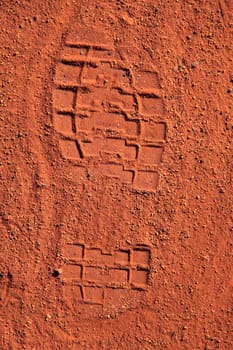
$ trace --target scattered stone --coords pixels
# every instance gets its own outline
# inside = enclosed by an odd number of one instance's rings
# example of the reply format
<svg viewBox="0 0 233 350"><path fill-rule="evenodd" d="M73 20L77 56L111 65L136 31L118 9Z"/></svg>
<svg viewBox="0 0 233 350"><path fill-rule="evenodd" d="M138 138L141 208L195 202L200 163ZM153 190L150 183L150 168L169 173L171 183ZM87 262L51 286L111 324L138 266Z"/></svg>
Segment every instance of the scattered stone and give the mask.
<svg viewBox="0 0 233 350"><path fill-rule="evenodd" d="M48 321L51 319L51 315L49 314L48 313L45 317L45 320Z"/></svg>
<svg viewBox="0 0 233 350"><path fill-rule="evenodd" d="M196 61L197 62L192 62L191 67L192 68L194 69L195 68L198 66L198 62Z"/></svg>
<svg viewBox="0 0 233 350"><path fill-rule="evenodd" d="M61 275L62 271L61 269L55 269L52 274L52 277L59 277Z"/></svg>

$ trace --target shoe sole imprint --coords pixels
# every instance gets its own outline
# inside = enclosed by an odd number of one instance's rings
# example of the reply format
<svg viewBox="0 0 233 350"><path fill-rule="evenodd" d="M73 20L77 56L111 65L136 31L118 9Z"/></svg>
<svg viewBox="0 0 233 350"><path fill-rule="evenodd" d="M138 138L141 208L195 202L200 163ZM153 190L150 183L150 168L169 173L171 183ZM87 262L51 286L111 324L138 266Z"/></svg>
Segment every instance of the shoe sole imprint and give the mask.
<svg viewBox="0 0 233 350"><path fill-rule="evenodd" d="M99 248L94 247L89 247L84 244L78 243L71 243L65 245L62 255L64 260L64 264L61 268L61 281L64 287L64 296L69 307L73 308L75 304L79 303L79 308L83 305L88 305L92 307L97 306L97 311L101 312L116 308L117 310L121 306L119 298L122 300L128 298L130 290L141 291L145 291L147 287L148 283L151 254L150 248L146 246L136 246L129 249L120 249L110 253L105 253Z"/></svg>
<svg viewBox="0 0 233 350"><path fill-rule="evenodd" d="M113 46L103 44L100 39L95 42L77 40L75 35L71 35L66 42L56 66L53 81L53 125L58 134L61 154L71 164L77 177L85 179L89 175L114 178L139 190L156 192L158 180L158 166L161 161L166 135L166 125L163 120L165 112L157 72L152 69L145 69L132 71L130 64L121 58ZM148 285L150 267L151 249L146 246L137 246L108 253L104 253L100 248L86 246L81 243L74 242L66 245L63 252L64 261L61 267L61 280L63 287L64 299L66 303L75 314L98 314L130 308L137 304Z"/></svg>
<svg viewBox="0 0 233 350"><path fill-rule="evenodd" d="M73 37L67 41L55 68L53 95L53 122L55 130L59 133L60 138L59 142L62 155L74 165L77 175L84 178L91 173L95 176L104 176L118 179L121 183L126 183L139 190L156 191L158 180L158 166L161 161L166 135L166 124L162 119L164 115L164 104L161 95L157 72L150 70L138 70L133 72L114 50L113 47L100 44L76 41Z"/></svg>

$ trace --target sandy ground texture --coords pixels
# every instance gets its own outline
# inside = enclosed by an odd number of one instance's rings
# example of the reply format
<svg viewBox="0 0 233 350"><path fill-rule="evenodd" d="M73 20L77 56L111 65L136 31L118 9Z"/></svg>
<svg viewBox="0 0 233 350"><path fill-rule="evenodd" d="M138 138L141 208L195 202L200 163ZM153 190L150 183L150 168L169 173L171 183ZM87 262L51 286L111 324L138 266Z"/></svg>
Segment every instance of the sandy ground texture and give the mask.
<svg viewBox="0 0 233 350"><path fill-rule="evenodd" d="M232 220L233 46L233 4L231 0L210 1L192 0L146 0L142 1L122 0L49 0L0 0L1 37L0 62L1 78L0 115L1 127L0 280L0 349L5 350L80 350L90 349L167 350L229 350L233 348L232 325L232 240L233 228Z"/></svg>

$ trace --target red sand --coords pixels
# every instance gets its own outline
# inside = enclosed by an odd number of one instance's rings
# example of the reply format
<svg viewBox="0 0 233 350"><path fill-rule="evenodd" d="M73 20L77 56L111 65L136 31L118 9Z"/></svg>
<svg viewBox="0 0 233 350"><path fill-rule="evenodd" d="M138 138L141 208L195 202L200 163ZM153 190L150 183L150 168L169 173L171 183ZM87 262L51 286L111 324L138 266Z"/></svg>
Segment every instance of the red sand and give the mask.
<svg viewBox="0 0 233 350"><path fill-rule="evenodd" d="M106 1L0 1L1 33L1 147L2 151L1 170L0 319L0 348L4 350L69 349L127 349L132 350L167 349L208 350L233 348L232 325L232 202L233 62L233 1Z"/></svg>

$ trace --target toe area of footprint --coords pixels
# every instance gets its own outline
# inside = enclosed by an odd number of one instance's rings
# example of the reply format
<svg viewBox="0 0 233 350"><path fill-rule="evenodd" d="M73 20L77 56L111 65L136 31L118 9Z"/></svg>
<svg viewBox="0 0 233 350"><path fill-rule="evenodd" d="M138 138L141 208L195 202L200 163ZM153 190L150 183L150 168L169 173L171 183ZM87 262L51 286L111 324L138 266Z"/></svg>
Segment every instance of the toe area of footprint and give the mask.
<svg viewBox="0 0 233 350"><path fill-rule="evenodd" d="M161 95L158 74L154 69L132 70L130 62L121 59L113 45L103 38L103 34L90 30L79 33L71 33L67 36L66 41L55 68L53 83L53 127L60 136L59 146L62 157L68 161L72 161L73 167L83 167L94 175L109 178L113 178L136 189L155 192L158 183L159 173L158 167L162 159L162 155L166 138L166 125L163 119L165 115L164 103Z"/></svg>

